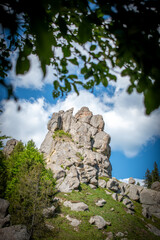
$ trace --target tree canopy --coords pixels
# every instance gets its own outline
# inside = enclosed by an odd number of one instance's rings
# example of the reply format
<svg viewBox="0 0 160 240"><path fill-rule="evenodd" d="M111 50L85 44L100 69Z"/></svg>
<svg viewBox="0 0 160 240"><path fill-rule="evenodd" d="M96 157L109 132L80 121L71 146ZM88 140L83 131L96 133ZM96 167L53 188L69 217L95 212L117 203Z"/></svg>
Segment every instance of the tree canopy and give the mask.
<svg viewBox="0 0 160 240"><path fill-rule="evenodd" d="M73 90L78 94L78 84L88 90L101 83L106 87L110 80L116 81L115 67L122 67L121 76L130 76L130 84L127 90L131 94L135 88L140 93L144 93L144 102L147 114L149 114L154 110L160 106L160 69L159 65L160 61L160 6L158 0L85 0L18 0L1 0L0 7L0 21L1 25L0 40L0 83L8 90L8 98L13 97L17 100L11 84L6 81L8 72L12 67L12 62L11 58L13 51L18 54L16 65L16 74L24 74L29 71L30 67L29 55L34 54L38 56L44 76L45 78L47 66L52 65L54 73L53 82L53 97L56 98ZM69 65L72 64L78 66L85 80L79 80L78 75L70 72ZM62 54L58 54L60 50Z"/></svg>

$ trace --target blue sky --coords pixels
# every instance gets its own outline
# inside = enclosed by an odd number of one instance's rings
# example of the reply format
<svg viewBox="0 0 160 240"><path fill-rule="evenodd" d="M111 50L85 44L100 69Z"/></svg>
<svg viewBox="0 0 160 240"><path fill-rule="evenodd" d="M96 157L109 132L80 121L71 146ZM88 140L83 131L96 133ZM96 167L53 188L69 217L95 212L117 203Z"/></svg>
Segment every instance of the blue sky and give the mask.
<svg viewBox="0 0 160 240"><path fill-rule="evenodd" d="M57 112L60 110L67 110L74 107L74 114L83 106L87 106L95 114L100 114L103 116L105 123L105 131L111 135L111 146L112 152L110 160L113 168L112 175L118 179L131 177L143 179L146 170L148 167L151 171L153 168L154 161L156 161L160 170L160 109L153 112L149 117L144 114L143 96L134 92L130 95L126 94L126 89L129 83L129 79L126 77L123 78L117 73L117 83L111 82L107 89L101 86L96 87L93 93L80 89L80 95L78 96L73 92L72 92L62 99L54 100L52 97L53 83L53 74L51 66L48 69L48 73L43 82L42 79L42 72L40 69L40 64L35 56L29 56L32 64L30 71L24 76L16 76L13 68L9 75L9 79L14 85L16 94L19 98L19 104L21 107L21 111L17 112L17 105L14 101L2 102L4 110L1 116L1 124L0 126L2 133L13 137L26 143L28 140L33 139L38 147L39 147L47 132L47 123L53 112ZM71 65L70 70L74 73L79 73L79 69L77 69ZM5 95L5 91L1 87L1 98Z"/></svg>

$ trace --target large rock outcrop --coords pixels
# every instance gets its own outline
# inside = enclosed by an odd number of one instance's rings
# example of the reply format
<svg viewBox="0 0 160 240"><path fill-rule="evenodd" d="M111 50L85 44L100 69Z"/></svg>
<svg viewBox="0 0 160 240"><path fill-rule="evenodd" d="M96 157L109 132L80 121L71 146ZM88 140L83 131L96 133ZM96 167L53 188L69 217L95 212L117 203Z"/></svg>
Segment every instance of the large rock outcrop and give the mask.
<svg viewBox="0 0 160 240"><path fill-rule="evenodd" d="M104 123L103 119L101 115L93 115L91 111L86 107L82 107L73 117L73 108L65 112L61 111L57 113L53 113L52 117L48 123L48 132L39 150L44 154L47 163L47 167L51 168L58 183L58 189L63 192L69 192L74 189L78 189L80 183L85 183L94 186L98 186L98 177L102 176L110 178L112 169L109 159L111 151L109 144L110 142L110 137L107 133L103 131L104 127Z"/></svg>

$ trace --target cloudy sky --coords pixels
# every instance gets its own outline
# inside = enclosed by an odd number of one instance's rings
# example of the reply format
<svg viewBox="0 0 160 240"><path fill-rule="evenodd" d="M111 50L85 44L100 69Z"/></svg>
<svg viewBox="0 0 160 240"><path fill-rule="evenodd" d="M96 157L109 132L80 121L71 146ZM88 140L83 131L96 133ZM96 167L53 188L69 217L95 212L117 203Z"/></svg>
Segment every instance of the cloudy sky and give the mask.
<svg viewBox="0 0 160 240"><path fill-rule="evenodd" d="M32 138L39 148L47 132L47 123L53 112L56 112L60 110L67 110L74 107L74 114L83 106L87 106L95 114L100 114L103 116L105 123L105 131L111 135L111 146L112 152L110 160L113 168L113 176L117 178L129 178L127 177L143 178L148 167L151 171L155 160L157 162L160 170L160 162L159 158L160 154L160 109L153 112L150 116L146 116L143 104L143 96L134 92L130 95L126 94L126 89L129 84L129 81L127 77L122 78L117 74L117 82L111 82L107 89L99 85L92 93L85 90L80 90L80 94L78 97L76 93L72 92L65 98L54 100L52 97L52 91L53 73L51 67L48 68L48 73L45 79L42 82L42 74L38 60L35 56L29 56L32 64L29 72L24 76L15 76L14 69L10 72L9 78L13 82L17 96L20 98L18 103L21 107L21 111L17 111L17 105L14 101L2 102L4 110L2 114L1 113L0 126L2 133L22 141L25 143ZM1 100L5 95L5 90L1 88ZM73 68L72 73L79 70Z"/></svg>

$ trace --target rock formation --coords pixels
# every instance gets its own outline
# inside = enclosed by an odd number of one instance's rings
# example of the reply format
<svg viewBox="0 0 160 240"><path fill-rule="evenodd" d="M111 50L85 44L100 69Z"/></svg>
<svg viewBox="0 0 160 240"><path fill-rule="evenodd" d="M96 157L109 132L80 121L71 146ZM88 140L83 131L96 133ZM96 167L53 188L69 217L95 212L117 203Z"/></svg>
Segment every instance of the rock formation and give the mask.
<svg viewBox="0 0 160 240"><path fill-rule="evenodd" d="M44 154L47 164L47 168L49 168L54 172L54 176L57 180L58 184L57 186L60 191L65 192L70 192L74 189L78 189L80 183L84 183L89 184L92 188L96 188L98 185L98 176L111 178L111 172L112 168L109 159L111 151L109 144L110 142L110 136L103 131L104 127L104 123L103 119L101 115L93 115L91 111L86 107L82 107L73 117L73 108L65 112L61 111L57 113L53 113L52 117L48 123L48 132L39 150Z"/></svg>
<svg viewBox="0 0 160 240"><path fill-rule="evenodd" d="M15 147L18 143L19 141L15 139L11 139L7 141L6 145L3 150L3 152L8 158L10 156L13 151Z"/></svg>

